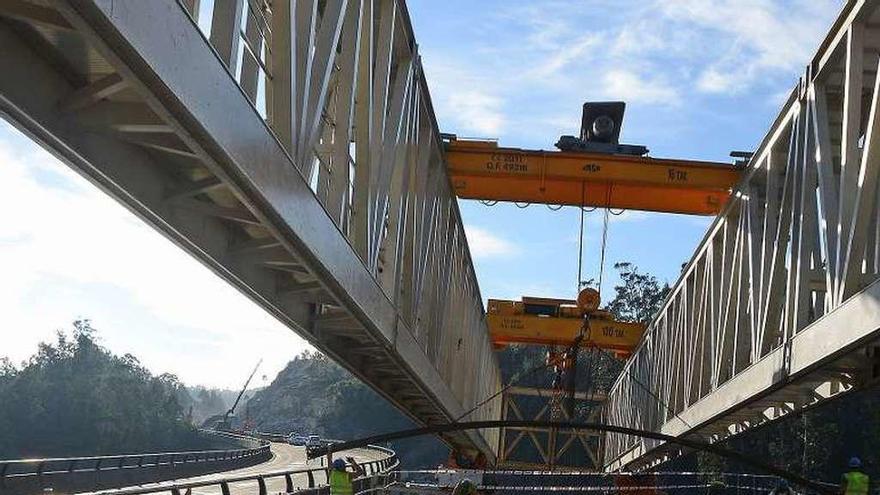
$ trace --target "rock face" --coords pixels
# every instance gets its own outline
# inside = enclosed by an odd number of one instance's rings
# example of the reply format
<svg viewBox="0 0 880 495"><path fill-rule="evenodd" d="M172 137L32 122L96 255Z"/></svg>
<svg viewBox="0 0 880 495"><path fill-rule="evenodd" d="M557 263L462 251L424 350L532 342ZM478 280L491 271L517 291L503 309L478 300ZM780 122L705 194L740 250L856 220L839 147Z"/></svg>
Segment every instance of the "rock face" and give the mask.
<svg viewBox="0 0 880 495"><path fill-rule="evenodd" d="M346 371L319 354L306 352L292 360L276 377L268 387L255 393L253 397L245 403L245 408L242 412L258 430L279 433L296 432L307 434L329 435L329 431L324 430L323 420L328 414L332 414L336 397L332 397L332 390L339 384L353 379Z"/></svg>
<svg viewBox="0 0 880 495"><path fill-rule="evenodd" d="M265 389L256 392L239 413L258 430L267 432L313 434L332 439L350 440L377 434L411 428L416 425L386 401L343 369L319 353L304 352L288 364ZM449 450L439 441L431 436L395 442L390 447L400 452L405 467L409 469L435 467L447 459Z"/></svg>

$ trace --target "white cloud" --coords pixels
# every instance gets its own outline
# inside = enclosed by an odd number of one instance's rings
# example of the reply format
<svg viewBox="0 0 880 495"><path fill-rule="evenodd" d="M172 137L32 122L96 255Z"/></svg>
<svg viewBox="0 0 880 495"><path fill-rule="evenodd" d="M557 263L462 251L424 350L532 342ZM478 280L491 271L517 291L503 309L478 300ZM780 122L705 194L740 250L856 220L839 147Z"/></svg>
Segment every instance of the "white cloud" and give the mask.
<svg viewBox="0 0 880 495"><path fill-rule="evenodd" d="M597 2L563 1L528 4L496 14L501 19L512 24L522 42L497 54L502 64L516 67L504 80L523 90L525 85L593 91L598 80L602 83L599 92L606 96L618 93L618 98L632 97L644 104L661 104L693 90L709 93L726 93L748 90L765 79L799 70L806 62L841 4L841 0L656 0L648 2L641 1ZM487 67L475 67L475 73Z"/></svg>
<svg viewBox="0 0 880 495"><path fill-rule="evenodd" d="M632 103L640 103L666 105L674 105L680 103L680 97L676 88L659 79L648 80L637 74L624 70L609 70L603 78L604 84L603 94L608 98L617 99Z"/></svg>
<svg viewBox="0 0 880 495"><path fill-rule="evenodd" d="M700 75L697 84L697 88L702 91L713 93L721 93L730 91L743 84L742 77L736 77L731 74L723 73L716 68L709 68Z"/></svg>
<svg viewBox="0 0 880 495"><path fill-rule="evenodd" d="M490 137L499 135L502 130L505 120L501 110L502 100L483 91L475 89L456 91L448 96L448 106L460 128L466 132L474 133L483 137Z"/></svg>
<svg viewBox="0 0 880 495"><path fill-rule="evenodd" d="M447 132L454 132L471 137L496 137L504 131L506 120L504 113L504 98L497 90L497 86L487 79L453 63L438 61L428 65L427 76L430 84L432 97L439 120Z"/></svg>
<svg viewBox="0 0 880 495"><path fill-rule="evenodd" d="M832 14L840 8L841 0L795 0L786 2L766 0L719 0L711 3L701 0L658 1L657 8L672 29L689 29L700 34L705 52L713 56L700 60L702 68L695 86L701 91L713 93L741 92L750 88L760 81L761 77L797 70L806 64L807 58L817 46L821 35L829 28Z"/></svg>
<svg viewBox="0 0 880 495"><path fill-rule="evenodd" d="M547 60L529 73L530 77L536 79L545 79L562 77L562 71L571 64L585 59L591 50L601 48L602 37L592 32L587 34L578 36L571 40L568 40L564 49L556 45L552 50L548 50ZM542 40L542 44L548 45L548 40Z"/></svg>
<svg viewBox="0 0 880 495"><path fill-rule="evenodd" d="M624 210L620 211L612 210L613 212L609 219L609 223L636 222L640 222L646 220L657 219L658 213L652 213L643 211L629 210Z"/></svg>
<svg viewBox="0 0 880 495"><path fill-rule="evenodd" d="M518 253L517 247L509 241L500 237L485 229L472 225L466 224L464 226L471 254L476 259L504 256L505 257L514 255Z"/></svg>
<svg viewBox="0 0 880 495"><path fill-rule="evenodd" d="M39 341L50 339L56 329L68 327L73 318L92 317L103 341L115 352L132 352L154 371L177 373L185 382L234 386L260 356L266 357L264 372L273 373L307 345L304 341L169 241L39 147L14 133L0 120L0 275L0 310L4 324L0 354L19 361L31 354Z"/></svg>
<svg viewBox="0 0 880 495"><path fill-rule="evenodd" d="M793 84L840 5L840 0L622 0L616 1L548 0L507 5L489 12L480 29L457 17L457 37L440 45L424 44L422 54L439 122L445 131L480 137L496 137L513 146L551 146L555 135L577 133L581 102L604 99L624 100L631 104L625 139L665 139L674 134L671 125L694 126L681 105L685 100L695 108L725 105L724 98L745 92L759 93L764 99ZM651 123L661 121L663 128Z"/></svg>
<svg viewBox="0 0 880 495"><path fill-rule="evenodd" d="M628 24L623 25L617 34L614 38L614 42L611 48L611 52L614 56L621 57L625 57L640 56L646 53L655 52L659 50L667 50L677 48L669 42L668 33L658 32L652 25L650 18L644 18L632 22Z"/></svg>

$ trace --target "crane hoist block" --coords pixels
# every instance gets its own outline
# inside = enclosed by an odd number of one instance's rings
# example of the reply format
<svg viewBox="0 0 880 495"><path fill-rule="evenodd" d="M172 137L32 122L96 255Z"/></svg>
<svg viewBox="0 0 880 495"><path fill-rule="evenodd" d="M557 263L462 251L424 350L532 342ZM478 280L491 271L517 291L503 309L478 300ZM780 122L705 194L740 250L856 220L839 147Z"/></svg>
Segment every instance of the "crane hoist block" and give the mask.
<svg viewBox="0 0 880 495"><path fill-rule="evenodd" d="M571 345L582 329L585 315L589 315L589 333L582 341L582 346L594 346L608 350L622 357L628 356L639 342L646 328L645 324L616 321L608 312L597 309L585 312L574 300L527 297L523 297L521 301L500 300L492 299L488 301L487 322L493 344L498 348L511 344L556 345L562 346Z"/></svg>

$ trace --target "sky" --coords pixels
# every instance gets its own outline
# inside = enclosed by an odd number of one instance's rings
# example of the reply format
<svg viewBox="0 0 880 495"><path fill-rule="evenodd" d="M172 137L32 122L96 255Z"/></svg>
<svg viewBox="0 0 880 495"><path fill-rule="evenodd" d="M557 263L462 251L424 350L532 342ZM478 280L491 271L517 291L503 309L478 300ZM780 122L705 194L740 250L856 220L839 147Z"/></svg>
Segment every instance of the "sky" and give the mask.
<svg viewBox="0 0 880 495"><path fill-rule="evenodd" d="M408 4L440 128L463 136L498 138L502 146L550 149L560 134L578 134L583 101L622 100L628 104L621 142L646 145L654 156L726 161L731 150L752 150L758 144L839 10L841 0L580 0L518 1L410 0ZM185 383L237 388L260 357L265 360L252 386L265 385L294 356L309 346L304 341L159 234L0 119L0 355L19 363L77 318L90 318L104 346L117 353L134 353L151 371L176 373ZM579 215L576 207L553 211L544 206L485 205L462 200L461 207L483 297L515 299L524 296L573 297L577 281ZM609 219L603 294L608 301L616 278L613 263L626 260L672 284L710 224L710 218L627 212ZM603 212L587 213L584 240L584 279L598 277Z"/></svg>

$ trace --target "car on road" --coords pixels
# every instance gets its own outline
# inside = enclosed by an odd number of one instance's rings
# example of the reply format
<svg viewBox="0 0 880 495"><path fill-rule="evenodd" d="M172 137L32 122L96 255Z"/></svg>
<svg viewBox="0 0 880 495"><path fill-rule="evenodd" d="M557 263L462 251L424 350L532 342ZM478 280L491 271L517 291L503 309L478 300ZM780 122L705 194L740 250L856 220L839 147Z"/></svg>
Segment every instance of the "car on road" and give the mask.
<svg viewBox="0 0 880 495"><path fill-rule="evenodd" d="M309 447L319 447L323 445L323 443L319 435L309 435L306 440L306 446Z"/></svg>
<svg viewBox="0 0 880 495"><path fill-rule="evenodd" d="M288 435L287 440L288 444L296 446L305 446L307 442L307 437L304 436L298 433L293 432Z"/></svg>

